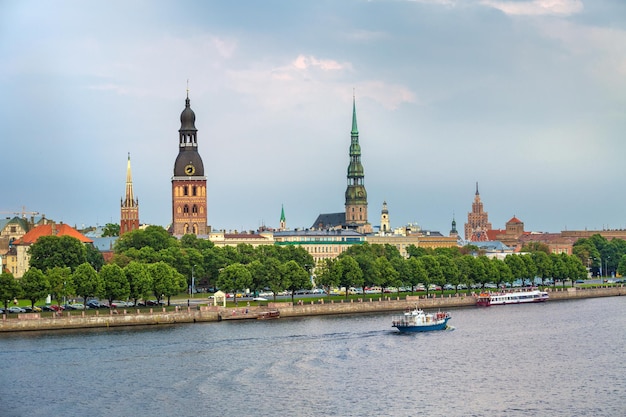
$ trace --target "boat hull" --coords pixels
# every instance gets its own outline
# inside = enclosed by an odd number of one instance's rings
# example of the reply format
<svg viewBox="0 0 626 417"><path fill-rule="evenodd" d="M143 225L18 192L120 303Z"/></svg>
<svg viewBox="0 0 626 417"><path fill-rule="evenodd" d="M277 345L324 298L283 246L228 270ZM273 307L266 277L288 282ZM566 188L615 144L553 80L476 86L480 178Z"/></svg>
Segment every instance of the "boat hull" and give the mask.
<svg viewBox="0 0 626 417"><path fill-rule="evenodd" d="M449 317L440 321L431 324L409 325L395 324L391 327L396 327L400 332L405 333L423 332L443 330L447 329L447 324Z"/></svg>

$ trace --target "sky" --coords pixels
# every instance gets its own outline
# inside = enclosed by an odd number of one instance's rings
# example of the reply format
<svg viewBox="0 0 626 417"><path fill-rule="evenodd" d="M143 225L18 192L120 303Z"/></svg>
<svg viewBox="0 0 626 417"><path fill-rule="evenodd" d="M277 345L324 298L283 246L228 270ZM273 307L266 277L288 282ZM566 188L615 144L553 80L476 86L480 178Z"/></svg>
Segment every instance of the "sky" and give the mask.
<svg viewBox="0 0 626 417"><path fill-rule="evenodd" d="M461 234L477 187L493 228L502 228L513 215L524 222L526 231L551 232L626 228L626 3L622 0L414 0L122 1L66 1L0 0L0 125L2 178L0 215L34 211L77 227L119 223L129 152L141 223L168 226L171 222L171 180L178 149L178 130L188 88L198 131L198 147L207 175L208 222L214 230L256 230L261 226L278 227L283 206L289 228L309 228L320 213L343 212L354 96L371 225L379 226L383 201L387 201L392 228L412 223L448 235L453 217Z"/></svg>

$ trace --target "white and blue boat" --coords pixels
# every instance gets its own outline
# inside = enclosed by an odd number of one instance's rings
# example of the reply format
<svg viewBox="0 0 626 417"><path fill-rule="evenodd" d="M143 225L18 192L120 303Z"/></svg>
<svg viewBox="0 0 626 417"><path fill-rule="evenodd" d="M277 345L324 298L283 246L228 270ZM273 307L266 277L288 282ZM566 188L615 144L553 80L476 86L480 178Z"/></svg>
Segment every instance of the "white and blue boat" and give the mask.
<svg viewBox="0 0 626 417"><path fill-rule="evenodd" d="M401 332L422 332L440 330L445 330L447 327L447 323L451 316L448 312L426 313L422 310L418 308L412 310L408 310L401 316L394 316L392 319L392 327L396 327Z"/></svg>

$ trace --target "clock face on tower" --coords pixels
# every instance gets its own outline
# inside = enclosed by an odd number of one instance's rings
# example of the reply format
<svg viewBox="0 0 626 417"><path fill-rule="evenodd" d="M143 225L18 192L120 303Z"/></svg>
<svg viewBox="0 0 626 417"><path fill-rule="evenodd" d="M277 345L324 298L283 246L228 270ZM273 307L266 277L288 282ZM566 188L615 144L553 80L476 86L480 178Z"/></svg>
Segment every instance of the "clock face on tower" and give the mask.
<svg viewBox="0 0 626 417"><path fill-rule="evenodd" d="M190 176L194 174L195 172L195 167L191 164L189 164L185 166L185 173Z"/></svg>

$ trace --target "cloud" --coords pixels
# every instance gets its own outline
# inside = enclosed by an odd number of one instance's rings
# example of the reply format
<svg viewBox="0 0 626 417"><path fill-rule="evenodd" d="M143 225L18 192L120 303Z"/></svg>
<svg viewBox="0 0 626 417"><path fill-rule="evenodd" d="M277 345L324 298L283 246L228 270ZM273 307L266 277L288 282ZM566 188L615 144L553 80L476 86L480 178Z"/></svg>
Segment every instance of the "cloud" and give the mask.
<svg viewBox="0 0 626 417"><path fill-rule="evenodd" d="M344 68L349 65L342 64L338 62L333 60L323 59L318 59L313 56L309 56L299 55L292 63L293 67L298 70L305 70L313 68L318 68L324 71L339 70L345 69Z"/></svg>
<svg viewBox="0 0 626 417"><path fill-rule="evenodd" d="M418 102L416 94L406 87L398 84L391 84L379 81L366 81L359 84L358 91L358 95L361 99L365 97L369 97L379 103L385 108L389 110L394 110L404 103L414 103Z"/></svg>
<svg viewBox="0 0 626 417"><path fill-rule="evenodd" d="M520 1L498 0L482 0L480 4L497 9L508 15L528 16L549 15L555 15L566 16L582 12L583 8L583 4L581 0L542 0Z"/></svg>

